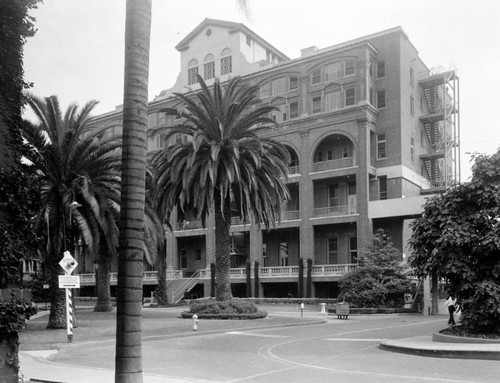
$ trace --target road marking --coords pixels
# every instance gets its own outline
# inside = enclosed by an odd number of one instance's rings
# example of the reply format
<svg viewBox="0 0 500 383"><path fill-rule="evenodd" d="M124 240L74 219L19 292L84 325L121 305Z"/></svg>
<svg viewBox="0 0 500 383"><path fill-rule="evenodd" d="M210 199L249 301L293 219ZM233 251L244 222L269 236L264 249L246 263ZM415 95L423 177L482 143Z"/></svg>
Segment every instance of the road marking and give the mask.
<svg viewBox="0 0 500 383"><path fill-rule="evenodd" d="M379 342L387 340L388 339L368 339L350 338L327 338L323 340L330 341L340 341L359 342Z"/></svg>
<svg viewBox="0 0 500 383"><path fill-rule="evenodd" d="M258 337L271 338L288 338L288 336L279 335L263 334L254 333L235 331L231 331L233 332L227 332L224 334L235 335L241 335Z"/></svg>

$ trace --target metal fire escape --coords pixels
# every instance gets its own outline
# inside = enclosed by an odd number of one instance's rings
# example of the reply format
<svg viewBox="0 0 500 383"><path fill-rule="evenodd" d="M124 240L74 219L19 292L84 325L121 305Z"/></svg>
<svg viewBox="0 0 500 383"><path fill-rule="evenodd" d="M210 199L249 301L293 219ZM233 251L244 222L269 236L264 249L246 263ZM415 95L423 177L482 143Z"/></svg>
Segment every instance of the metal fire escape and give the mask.
<svg viewBox="0 0 500 383"><path fill-rule="evenodd" d="M442 191L460 182L460 129L459 106L459 79L455 70L433 70L427 77L419 81L427 102L428 110L420 118L427 139L426 152L420 155L427 177L430 182L430 188L422 190L422 194Z"/></svg>

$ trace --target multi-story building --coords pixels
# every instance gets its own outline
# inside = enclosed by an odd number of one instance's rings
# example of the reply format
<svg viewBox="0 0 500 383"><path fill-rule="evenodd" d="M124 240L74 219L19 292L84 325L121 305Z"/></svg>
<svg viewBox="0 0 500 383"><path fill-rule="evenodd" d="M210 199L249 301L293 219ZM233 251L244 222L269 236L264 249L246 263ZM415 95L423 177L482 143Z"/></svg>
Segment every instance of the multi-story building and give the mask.
<svg viewBox="0 0 500 383"><path fill-rule="evenodd" d="M426 196L438 192L459 181L459 159L458 77L454 70L432 71L424 64L402 28L397 27L322 49L311 47L303 49L299 58L290 59L243 24L206 19L176 46L181 58L181 71L174 87L161 93L149 105L149 126L159 132L149 138L149 151L162 150L167 144L163 130L176 123L175 117L165 115L161 109L178 105L174 92L195 91L200 88L195 75L200 74L209 85L217 76L222 82L233 76L243 76L247 81L260 85L260 101L277 107L272 117L279 123L279 129L264 133L286 145L292 157L288 182L291 197L284 209L281 222L270 230L234 219L231 229L232 242L231 255L233 293L237 296L245 294L246 264L259 265L260 296L284 296L296 293L300 262L312 259L312 296L336 297L338 279L347 271L356 267L358 255L367 247L375 230L383 228L403 254L407 252L405 244L410 234L408 222L421 213ZM206 229L194 215L179 213L170 218L175 230L167 232L168 280L183 280L184 284L171 282L171 292L182 293L186 287L198 295L210 295L210 264L215 261L213 223L209 218ZM121 131L122 113L119 109L97 117L89 134L115 134ZM145 277L145 285L157 283L155 271L150 271ZM82 282L94 283L90 274Z"/></svg>

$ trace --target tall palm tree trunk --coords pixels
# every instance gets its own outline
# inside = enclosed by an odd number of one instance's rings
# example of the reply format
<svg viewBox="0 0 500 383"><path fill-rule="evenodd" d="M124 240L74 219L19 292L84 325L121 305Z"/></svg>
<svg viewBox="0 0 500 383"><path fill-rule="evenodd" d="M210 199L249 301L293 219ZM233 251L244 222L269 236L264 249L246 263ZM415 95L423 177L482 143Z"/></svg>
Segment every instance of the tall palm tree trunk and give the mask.
<svg viewBox="0 0 500 383"><path fill-rule="evenodd" d="M97 300L94 309L95 312L109 312L113 310L111 302L110 280L111 266L111 256L107 251L103 249L105 246L100 247L105 253L101 253L98 259L98 268L96 284L97 284Z"/></svg>
<svg viewBox="0 0 500 383"><path fill-rule="evenodd" d="M230 278L230 242L229 244L231 219L229 200L225 205L222 212L220 207L222 202L216 191L215 204L215 245L216 267L216 281L217 285L216 290L216 300L221 301L231 300L232 296Z"/></svg>
<svg viewBox="0 0 500 383"><path fill-rule="evenodd" d="M62 269L58 263L58 259L51 259L48 266L50 278L49 289L50 287L51 306L47 328L52 329L59 329L66 328L67 325L66 320L66 313L65 290L60 288L59 287L59 283L58 276L64 274Z"/></svg>
<svg viewBox="0 0 500 383"><path fill-rule="evenodd" d="M126 10L125 57L122 170L118 276L116 348L115 365L115 383L134 383L143 381L142 368L142 288L143 262L143 242L147 138L147 112L150 34L151 22L151 0L128 0Z"/></svg>

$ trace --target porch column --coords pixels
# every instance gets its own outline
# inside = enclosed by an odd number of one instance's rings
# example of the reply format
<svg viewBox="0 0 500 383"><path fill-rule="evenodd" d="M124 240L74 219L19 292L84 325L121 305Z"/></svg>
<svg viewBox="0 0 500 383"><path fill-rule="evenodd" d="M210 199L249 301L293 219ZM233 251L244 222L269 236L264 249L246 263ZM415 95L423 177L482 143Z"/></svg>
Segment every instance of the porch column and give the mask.
<svg viewBox="0 0 500 383"><path fill-rule="evenodd" d="M205 237L206 255L206 268L210 270L210 264L215 262L215 219L214 214L209 214L206 221L206 233Z"/></svg>
<svg viewBox="0 0 500 383"><path fill-rule="evenodd" d="M299 203L301 223L300 228L300 250L299 257L302 257L305 261L309 258L314 259L314 233L312 224L310 219L313 215L314 199L314 189L313 184L309 175L311 171L313 157L310 145L308 132L302 132L300 135L301 142L299 164L301 176L301 181L299 184Z"/></svg>
<svg viewBox="0 0 500 383"><path fill-rule="evenodd" d="M174 271L179 269L179 261L177 245L177 239L174 233L176 229L176 225L178 217L177 212L177 208L174 208L169 218L170 222L173 227L173 230L169 230L165 232L166 240L166 263L167 267L166 271L167 277L168 280L168 275L172 275Z"/></svg>
<svg viewBox="0 0 500 383"><path fill-rule="evenodd" d="M249 232L250 236L250 250L249 257L248 261L252 262L258 261L261 266L263 261L262 256L263 236L262 231L257 224L252 224Z"/></svg>
<svg viewBox="0 0 500 383"><path fill-rule="evenodd" d="M356 176L357 209L359 214L357 222L357 237L358 253L363 254L371 243L373 231L372 226L372 221L368 214L369 192L369 179L370 157L370 126L371 122L367 119L358 120L357 166L358 164L358 170Z"/></svg>

